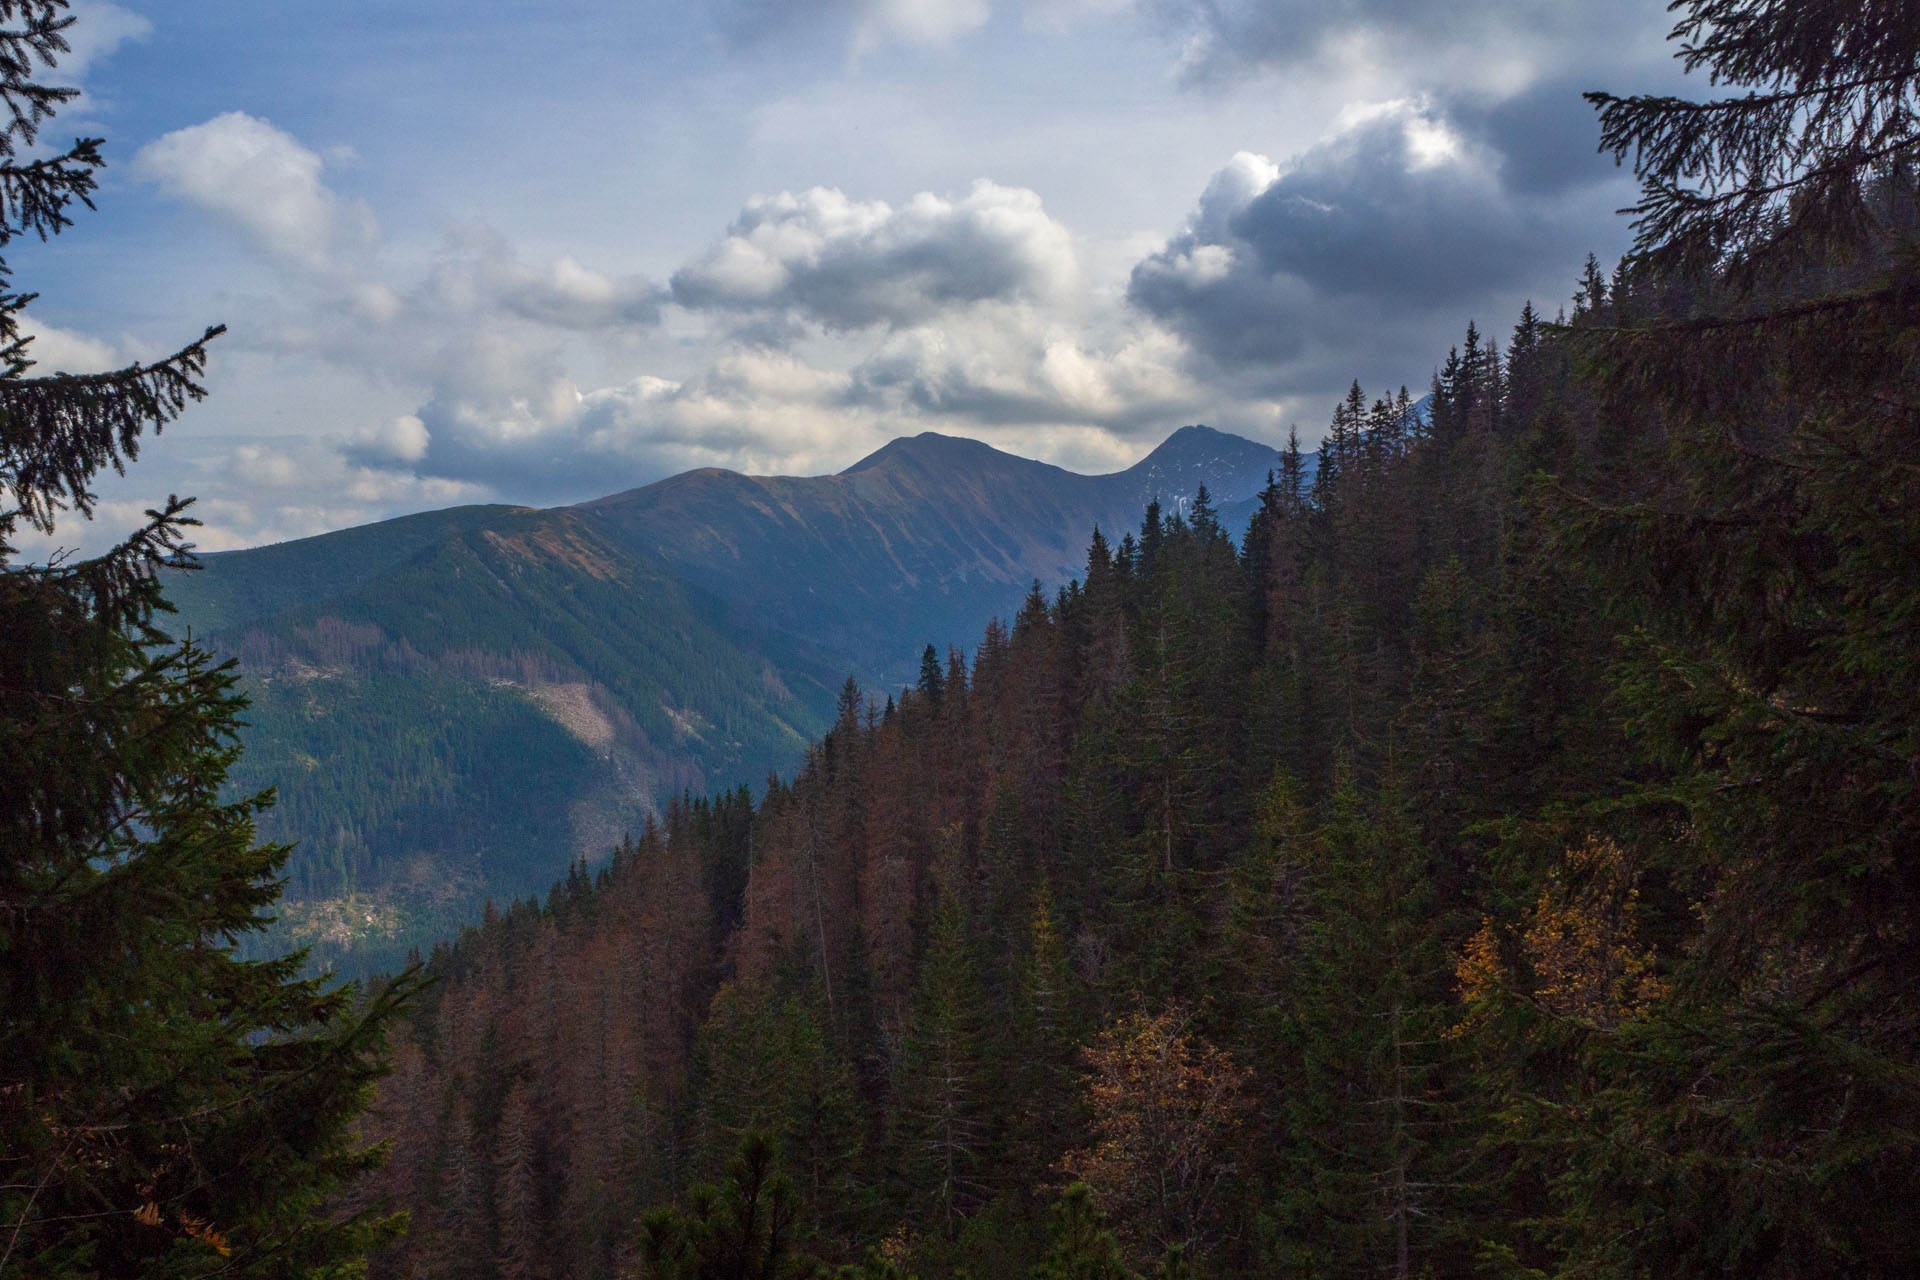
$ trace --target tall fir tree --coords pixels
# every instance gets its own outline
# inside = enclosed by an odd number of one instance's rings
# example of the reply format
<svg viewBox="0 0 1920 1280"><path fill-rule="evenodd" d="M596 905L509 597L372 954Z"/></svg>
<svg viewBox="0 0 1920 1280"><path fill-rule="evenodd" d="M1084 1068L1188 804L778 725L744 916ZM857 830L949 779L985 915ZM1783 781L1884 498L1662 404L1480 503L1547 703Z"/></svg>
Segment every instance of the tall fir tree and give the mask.
<svg viewBox="0 0 1920 1280"><path fill-rule="evenodd" d="M340 1218L327 1213L327 1198L379 1160L353 1127L381 1070L383 1034L408 985L391 984L364 1002L301 974L303 957L242 961L235 948L269 923L287 847L257 843L253 824L271 796L224 797L244 701L231 667L161 630L160 567L189 565L187 501L169 499L122 543L96 558L34 565L15 558L22 526L50 535L63 514L90 515L93 477L134 460L143 431L158 430L203 393L198 380L215 330L166 359L102 374L35 376L19 314L33 295L4 291L0 304L0 756L0 1106L0 1275L291 1275L352 1262L389 1229L372 1208ZM48 79L74 21L64 0L0 0L0 243L63 231L76 205L89 205L102 159L100 139L81 139L64 152L30 159L42 125L78 92Z"/></svg>
<svg viewBox="0 0 1920 1280"><path fill-rule="evenodd" d="M1632 161L1642 184L1635 248L1605 294L1590 280L1570 337L1614 433L1612 465L1566 495L1558 545L1575 551L1626 635L1615 665L1617 695L1650 765L1648 781L1608 800L1635 814L1630 871L1672 886L1693 911L1677 938L1667 997L1587 1043L1582 1069L1599 1085L1583 1124L1560 1130L1574 1174L1559 1184L1566 1256L1599 1274L1713 1270L1753 1275L1898 1275L1920 1250L1913 1214L1920 1093L1913 1076L1920 1026L1907 995L1920 981L1920 874L1910 853L1920 839L1910 780L1920 774L1915 630L1905 623L1920 606L1919 394L1910 353L1920 320L1916 283L1915 160L1920 157L1920 32L1907 14L1864 3L1797 5L1764 0L1692 0L1675 6L1682 62L1738 89L1706 100L1597 94L1604 148Z"/></svg>

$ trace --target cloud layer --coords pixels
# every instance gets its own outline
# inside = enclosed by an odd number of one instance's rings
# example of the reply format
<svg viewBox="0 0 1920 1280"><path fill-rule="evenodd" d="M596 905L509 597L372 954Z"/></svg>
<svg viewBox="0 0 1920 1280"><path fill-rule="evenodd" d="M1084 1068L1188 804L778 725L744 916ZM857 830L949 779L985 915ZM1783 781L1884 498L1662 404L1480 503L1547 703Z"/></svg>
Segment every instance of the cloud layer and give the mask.
<svg viewBox="0 0 1920 1280"><path fill-rule="evenodd" d="M1320 0L1155 0L1153 11L1181 39L1178 73L1189 82L1218 83L1269 71L1289 72L1335 64L1396 71L1407 84L1423 90L1490 90L1504 95L1540 77L1583 66L1589 74L1643 57L1665 31L1663 0L1613 0L1606 4L1570 4L1562 0L1458 0L1448 5L1422 0L1345 0L1337 5Z"/></svg>
<svg viewBox="0 0 1920 1280"><path fill-rule="evenodd" d="M839 330L924 323L957 306L988 301L1061 302L1070 296L1079 278L1070 234L1045 213L1038 193L979 180L958 200L921 192L896 210L882 201L855 202L836 190L820 188L752 199L718 243L672 276L673 299L689 309L740 312L810 321Z"/></svg>
<svg viewBox="0 0 1920 1280"><path fill-rule="evenodd" d="M230 333L215 352L212 398L142 461L143 486L205 493L209 546L281 537L451 500L565 502L706 464L785 473L835 469L897 434L940 429L1092 470L1124 465L1174 427L1195 420L1276 440L1296 421L1310 443L1346 382L1419 384L1471 317L1497 334L1529 295L1551 312L1587 250L1618 247L1619 173L1593 155L1594 125L1578 91L1661 59L1662 0L1583 8L1548 0L1469 0L1443 9L1409 0L741 0L673 17L609 0L577 0L536 38L508 16L475 10L431 66L341 38L325 71L309 60L336 35L323 19L152 10L153 22L93 0L85 64L156 29L180 92L139 101L140 119L190 123L140 146L129 172L190 220L173 265ZM127 359L147 318L130 310L86 333L86 316L50 311L36 353L52 368ZM369 22L397 48L444 34L443 14L398 9ZM535 51L551 71L533 104L495 89ZM230 24L225 80L207 70L205 36ZM349 66L378 112L326 96ZM293 21L301 54L271 53L257 35ZM177 276L141 294L178 298Z"/></svg>
<svg viewBox="0 0 1920 1280"><path fill-rule="evenodd" d="M1184 230L1133 268L1127 293L1133 305L1187 339L1203 364L1248 391L1279 397L1327 397L1356 374L1369 382L1421 375L1408 358L1431 361L1472 314L1495 326L1506 319L1483 308L1517 306L1515 295L1531 295L1550 307L1583 254L1613 234L1606 203L1593 200L1591 172L1580 181L1512 182L1508 155L1422 102L1403 100L1350 110L1336 134L1282 166L1250 152L1235 156L1205 188Z"/></svg>
<svg viewBox="0 0 1920 1280"><path fill-rule="evenodd" d="M366 205L333 189L323 157L268 121L236 112L164 136L138 153L136 173L231 229L260 256L276 285L250 328L254 352L342 369L411 397L407 409L341 423L307 446L245 445L209 476L247 493L208 508L274 531L327 523L328 515L447 497L556 501L583 498L697 465L792 473L833 468L893 436L930 428L960 431L1033 452L1036 440L1092 466L1119 465L1185 420L1276 435L1292 417L1312 428L1347 380L1416 381L1475 307L1572 271L1592 227L1592 169L1560 169L1531 151L1506 104L1451 113L1426 98L1349 106L1327 138L1281 164L1250 151L1233 156L1206 185L1181 230L1134 262L1126 281L1089 281L1073 231L1047 212L1039 192L980 179L956 193L919 192L895 204L820 186L751 198L718 237L671 272L668 283L591 267L570 254L535 260L483 223L449 226L425 267L400 268ZM284 514L264 518L259 503L278 493Z"/></svg>

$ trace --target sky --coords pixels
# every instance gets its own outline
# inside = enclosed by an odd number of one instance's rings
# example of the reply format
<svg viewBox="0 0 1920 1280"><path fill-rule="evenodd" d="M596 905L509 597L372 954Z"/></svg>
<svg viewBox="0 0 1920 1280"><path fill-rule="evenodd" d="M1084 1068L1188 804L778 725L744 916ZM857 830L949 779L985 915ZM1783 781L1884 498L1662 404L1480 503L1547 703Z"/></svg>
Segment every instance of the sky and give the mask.
<svg viewBox="0 0 1920 1280"><path fill-rule="evenodd" d="M82 90L47 136L104 135L109 162L96 203L61 237L7 246L16 284L41 294L27 314L40 372L83 372L161 357L220 322L203 401L146 446L125 477L103 476L96 521L68 520L24 551L99 550L168 493L197 494L203 551L256 545L462 502L564 503L619 491L697 466L794 475L840 470L892 438L933 429L1089 473L1124 468L1182 424L1200 422L1278 445L1292 426L1311 447L1347 386L1420 392L1470 320L1500 339L1528 300L1549 317L1563 306L1589 251L1610 264L1630 243L1631 174L1595 151L1598 131L1582 90L1676 91L1664 0L722 0L702 6L639 0L115 0L75 0L74 49L54 73Z"/></svg>

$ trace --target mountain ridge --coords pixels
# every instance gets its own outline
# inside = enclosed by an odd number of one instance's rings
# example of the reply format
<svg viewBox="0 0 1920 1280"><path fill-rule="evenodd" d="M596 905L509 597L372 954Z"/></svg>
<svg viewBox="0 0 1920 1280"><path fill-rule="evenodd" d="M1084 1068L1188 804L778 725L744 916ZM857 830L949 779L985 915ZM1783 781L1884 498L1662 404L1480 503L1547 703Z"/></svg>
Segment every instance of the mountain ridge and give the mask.
<svg viewBox="0 0 1920 1280"><path fill-rule="evenodd" d="M896 439L837 474L763 477L706 467L582 504L545 509L501 504L450 508L203 559L203 568L169 582L181 623L237 661L254 703L234 784L243 792L278 784L281 803L263 819L264 836L297 842L280 941L315 945L319 960L365 973L477 914L485 897L510 898L551 884L576 857L597 857L675 794L716 792L792 771L831 721L836 693L848 675L881 689L912 681L924 645L966 647L991 617L1011 617L1036 579L1051 588L1080 574L1092 529L1131 529L1152 497L1178 509L1206 482L1224 511L1251 505L1276 457L1264 445L1189 426L1123 471L1093 477L936 432Z"/></svg>
<svg viewBox="0 0 1920 1280"><path fill-rule="evenodd" d="M1241 526L1279 455L1267 446L1199 425L1179 429L1132 467L1092 476L998 450L984 442L932 432L894 439L840 472L815 477L755 476L712 468L689 472L577 505L679 571L712 580L717 594L775 627L811 635L891 679L907 679L919 644L965 645L988 617L1010 614L1035 579L1052 588L1079 574L1090 532L1131 529L1151 500L1182 510L1202 483L1214 491L1216 505L1234 504ZM840 579L832 615L818 612L816 576L795 549L809 547L828 558ZM922 622L923 636L902 636L902 618Z"/></svg>

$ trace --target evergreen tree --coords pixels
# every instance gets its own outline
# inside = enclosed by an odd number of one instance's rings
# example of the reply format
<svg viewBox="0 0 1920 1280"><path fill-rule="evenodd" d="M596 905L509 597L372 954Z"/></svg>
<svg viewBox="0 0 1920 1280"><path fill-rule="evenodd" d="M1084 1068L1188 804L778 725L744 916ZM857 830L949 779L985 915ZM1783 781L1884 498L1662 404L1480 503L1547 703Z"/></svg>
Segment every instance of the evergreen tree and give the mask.
<svg viewBox="0 0 1920 1280"><path fill-rule="evenodd" d="M730 984L716 996L695 1045L694 1069L704 1100L700 1140L707 1166L716 1169L756 1133L777 1143L786 1167L802 1181L799 1189L815 1218L844 1211L845 1182L857 1145L852 1078L812 1016L799 1003L768 990Z"/></svg>
<svg viewBox="0 0 1920 1280"><path fill-rule="evenodd" d="M357 1006L352 993L299 977L304 957L242 961L235 948L267 925L288 849L256 842L254 822L271 797L222 798L243 705L231 668L162 632L158 568L188 564L186 501L172 498L121 544L95 559L35 565L14 560L21 526L52 534L62 513L90 514L93 476L134 459L142 431L160 428L203 392L198 382L214 330L167 359L98 375L30 377L31 348L18 319L31 294L0 292L0 758L0 1108L0 1273L26 1275L293 1274L351 1262L389 1229L371 1209L340 1218L324 1213L327 1198L379 1160L352 1132L381 1066L381 1038L408 984L392 984ZM68 47L66 0L0 0L0 248L23 234L56 235L94 191L101 142L86 138L50 158L26 159L42 124L78 92L39 78Z"/></svg>
<svg viewBox="0 0 1920 1280"><path fill-rule="evenodd" d="M748 1137L728 1163L725 1179L718 1185L703 1184L692 1189L686 1209L666 1205L649 1212L642 1225L642 1274L650 1280L805 1280L825 1274L823 1265L797 1247L800 1204L789 1180L777 1170L773 1146L762 1137Z"/></svg>
<svg viewBox="0 0 1920 1280"><path fill-rule="evenodd" d="M921 661L918 688L930 707L936 710L940 707L945 687L945 679L935 646L930 643L924 649Z"/></svg>
<svg viewBox="0 0 1920 1280"><path fill-rule="evenodd" d="M1050 1252L1031 1273L1032 1280L1136 1280L1135 1274L1126 1266L1113 1233L1108 1229L1090 1188L1082 1182L1068 1186L1050 1212Z"/></svg>
<svg viewBox="0 0 1920 1280"><path fill-rule="evenodd" d="M982 999L964 911L955 894L946 894L936 917L915 996L914 1020L903 1049L896 1113L898 1161L911 1200L924 1206L939 1229L950 1237L958 1231L961 1219L987 1199L984 1177L990 1166L982 1052Z"/></svg>
<svg viewBox="0 0 1920 1280"><path fill-rule="evenodd" d="M1567 1134L1581 1173L1562 1186L1566 1249L1584 1265L1751 1273L1896 1275L1920 1249L1912 1215L1889 1207L1913 1201L1920 1095L1911 1082L1920 1029L1906 996L1920 981L1912 778L1920 767L1914 629L1900 621L1916 614L1919 424L1911 344L1920 324L1913 269L1920 32L1904 17L1870 4L1792 5L1761 0L1693 0L1675 27L1686 66L1750 91L1701 101L1598 95L1605 148L1633 158L1642 186L1635 251L1612 290L1612 325L1576 324L1571 335L1615 432L1615 458L1562 513L1562 534L1632 632L1618 659L1616 689L1657 779L1623 797L1642 814L1632 858L1694 903L1666 999L1590 1046L1586 1068L1605 1084L1589 1127ZM1657 1230L1618 1235L1654 1199L1671 1208Z"/></svg>
<svg viewBox="0 0 1920 1280"><path fill-rule="evenodd" d="M500 1122L494 1181L498 1211L498 1274L502 1280L529 1280L542 1274L539 1223L539 1189L534 1146L534 1113L524 1084L516 1083L508 1094Z"/></svg>
<svg viewBox="0 0 1920 1280"><path fill-rule="evenodd" d="M1276 1268L1291 1275L1388 1275L1407 1280L1428 1268L1458 1275L1472 1239L1457 1205L1469 1166L1460 1101L1450 1091L1448 1026L1453 951L1443 904L1434 890L1434 876L1400 800L1390 792L1370 803L1350 781L1334 796L1328 823L1316 834L1309 883L1311 904L1286 1015L1296 1061L1284 1087L1286 1160L1281 1176L1282 1245L1273 1252Z"/></svg>
<svg viewBox="0 0 1920 1280"><path fill-rule="evenodd" d="M1840 248L1861 249L1882 233L1885 207L1869 199L1874 179L1891 176L1896 186L1910 185L1920 150L1913 94L1920 82L1920 31L1905 13L1863 0L1807 5L1774 0L1682 0L1671 38L1681 43L1678 56L1689 73L1705 68L1715 81L1748 89L1702 102L1667 96L1586 94L1600 110L1603 149L1632 160L1643 191L1636 213L1636 261L1661 272L1695 274L1733 265L1744 282L1769 263L1804 264Z"/></svg>
<svg viewBox="0 0 1920 1280"><path fill-rule="evenodd" d="M1007 1147L1007 1163L1016 1187L1035 1190L1046 1183L1050 1171L1068 1145L1070 1128L1076 1119L1077 1072L1075 978L1068 964L1051 893L1044 882L1034 894L1019 978L1016 1061L1012 1082L1014 1122Z"/></svg>

